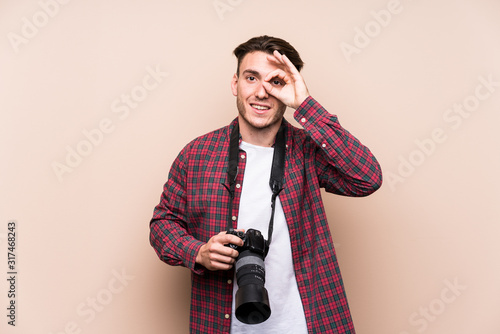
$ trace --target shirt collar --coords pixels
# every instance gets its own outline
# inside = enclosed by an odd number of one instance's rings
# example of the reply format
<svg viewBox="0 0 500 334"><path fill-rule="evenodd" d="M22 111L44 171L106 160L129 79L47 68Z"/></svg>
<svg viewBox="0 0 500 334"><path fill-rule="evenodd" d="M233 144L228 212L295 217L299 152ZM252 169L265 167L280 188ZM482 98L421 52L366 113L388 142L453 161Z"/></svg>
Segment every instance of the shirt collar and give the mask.
<svg viewBox="0 0 500 334"><path fill-rule="evenodd" d="M227 142L229 143L231 134L234 127L238 122L238 117L236 117L229 125L227 128L226 134L225 134ZM291 126L289 122L283 117L282 121L285 126L286 127L287 127L286 137L287 149L288 147L288 146L290 138L290 132L289 130ZM241 133L239 138L241 143L242 138L241 137ZM274 148L274 143L273 146Z"/></svg>

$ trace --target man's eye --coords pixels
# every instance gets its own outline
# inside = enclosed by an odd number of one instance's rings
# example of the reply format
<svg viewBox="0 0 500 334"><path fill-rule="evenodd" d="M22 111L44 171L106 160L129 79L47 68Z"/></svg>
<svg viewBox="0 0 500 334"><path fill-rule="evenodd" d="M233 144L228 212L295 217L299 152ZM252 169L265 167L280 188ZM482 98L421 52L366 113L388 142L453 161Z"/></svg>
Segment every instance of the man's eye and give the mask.
<svg viewBox="0 0 500 334"><path fill-rule="evenodd" d="M272 83L275 85L283 85L283 82L281 80L275 79L271 81L273 82Z"/></svg>
<svg viewBox="0 0 500 334"><path fill-rule="evenodd" d="M251 81L255 81L255 77L251 76L249 76L248 75L247 80Z"/></svg>

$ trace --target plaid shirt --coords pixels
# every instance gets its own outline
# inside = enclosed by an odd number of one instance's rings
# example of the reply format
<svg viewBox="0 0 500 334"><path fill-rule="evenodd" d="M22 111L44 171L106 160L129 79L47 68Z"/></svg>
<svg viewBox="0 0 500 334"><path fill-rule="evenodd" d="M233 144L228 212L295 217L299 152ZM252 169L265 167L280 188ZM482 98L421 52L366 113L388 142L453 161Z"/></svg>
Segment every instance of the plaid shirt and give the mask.
<svg viewBox="0 0 500 334"><path fill-rule="evenodd" d="M378 189L382 181L380 166L371 152L339 124L336 116L329 114L314 98L308 97L294 113L294 117L305 129L298 129L284 120L287 128L286 147L285 188L279 195L289 229L294 267L299 291L304 309L309 333L355 333L321 196L320 187L331 193L349 196L366 196ZM237 118L230 125L195 139L182 150L173 164L159 204L155 209L150 225L151 233L151 243L160 259L168 264L184 266L192 270L192 292L190 318L191 333L230 333L234 271L210 271L195 263L196 255L203 243L226 228L229 194L222 184L228 179L226 174L230 135ZM237 226L239 202L242 189L237 187L233 207L233 226ZM240 150L237 183L242 184L245 167L245 152Z"/></svg>

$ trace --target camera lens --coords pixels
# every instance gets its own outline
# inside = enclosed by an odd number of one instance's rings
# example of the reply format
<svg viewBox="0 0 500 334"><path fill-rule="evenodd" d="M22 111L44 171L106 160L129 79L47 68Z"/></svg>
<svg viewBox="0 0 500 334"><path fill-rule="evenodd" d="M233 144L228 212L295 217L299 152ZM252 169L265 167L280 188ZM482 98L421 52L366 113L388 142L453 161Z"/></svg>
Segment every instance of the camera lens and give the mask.
<svg viewBox="0 0 500 334"><path fill-rule="evenodd" d="M235 265L237 282L239 288L236 294L235 307L236 307L235 314L237 319L242 322L248 324L258 324L268 319L271 313L268 294L264 286L265 280L265 269L263 256L249 250L241 252Z"/></svg>

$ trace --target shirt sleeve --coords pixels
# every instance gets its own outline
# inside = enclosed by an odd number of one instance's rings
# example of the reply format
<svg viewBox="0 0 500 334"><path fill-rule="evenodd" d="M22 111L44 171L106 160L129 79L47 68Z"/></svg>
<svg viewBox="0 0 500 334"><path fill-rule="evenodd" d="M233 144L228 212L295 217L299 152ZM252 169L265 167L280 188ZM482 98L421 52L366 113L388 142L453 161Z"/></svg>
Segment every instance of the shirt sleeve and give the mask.
<svg viewBox="0 0 500 334"><path fill-rule="evenodd" d="M379 163L367 147L341 126L336 116L329 113L312 97L308 97L295 111L294 118L302 125L313 141L316 148L316 168L320 184L328 192L349 196L366 196L377 190L382 185L382 173Z"/></svg>
<svg viewBox="0 0 500 334"><path fill-rule="evenodd" d="M188 268L198 274L202 274L205 270L203 266L196 264L196 256L203 243L195 238L189 231L188 221L186 208L187 204L186 195L186 173L184 161L185 157L185 150L183 150L174 162L171 168L168 180L164 187L159 204L155 207L153 217L150 223L150 242L158 256L161 260L170 265L176 266L180 265Z"/></svg>

